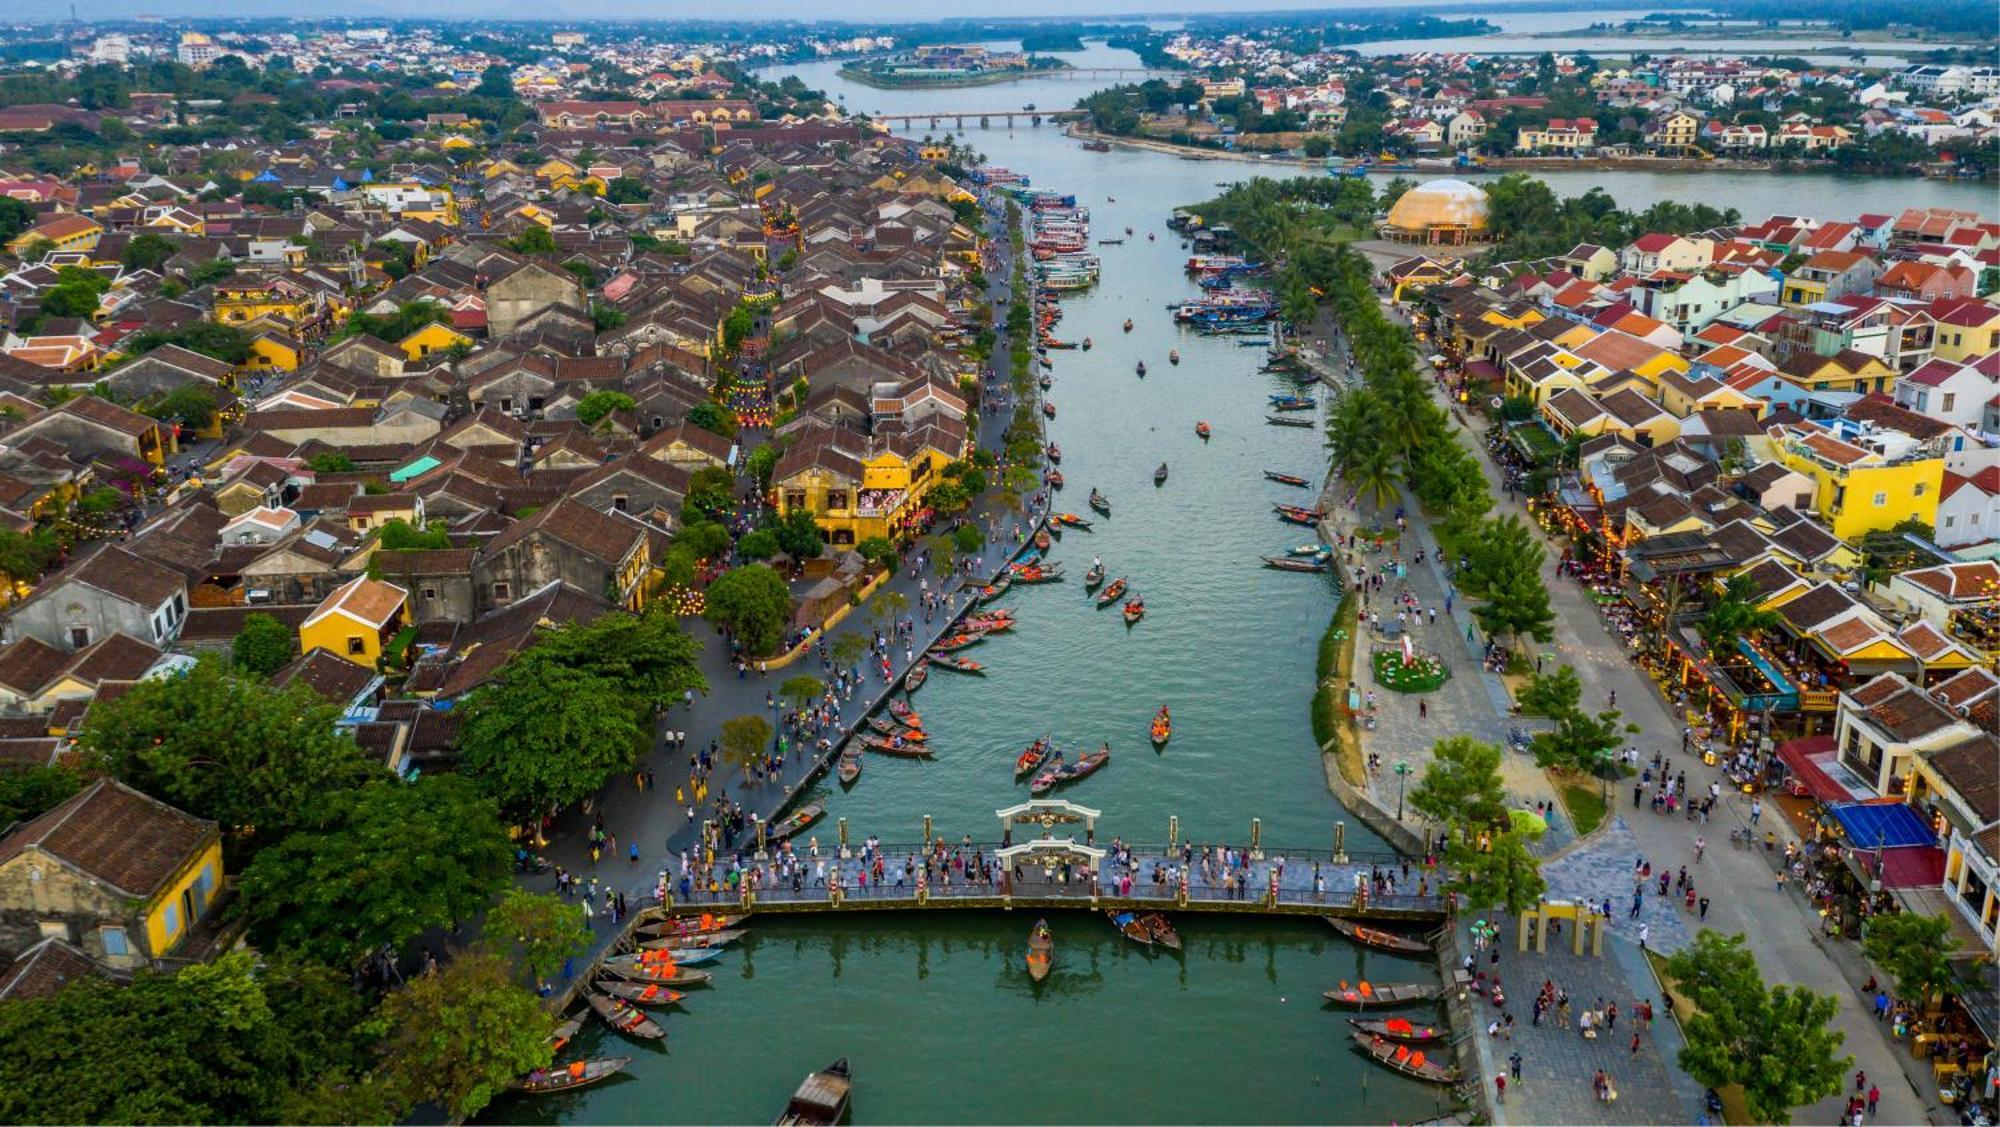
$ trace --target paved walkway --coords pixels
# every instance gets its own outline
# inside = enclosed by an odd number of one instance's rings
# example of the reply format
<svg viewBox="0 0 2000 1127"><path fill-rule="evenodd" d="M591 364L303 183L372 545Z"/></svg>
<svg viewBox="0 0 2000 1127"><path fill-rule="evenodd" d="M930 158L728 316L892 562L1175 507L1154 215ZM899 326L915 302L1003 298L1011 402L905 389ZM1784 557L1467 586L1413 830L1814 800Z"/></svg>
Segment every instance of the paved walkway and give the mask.
<svg viewBox="0 0 2000 1127"><path fill-rule="evenodd" d="M1578 582L1555 574L1561 545L1543 535L1549 550L1542 574L1557 615L1555 644L1541 648L1577 670L1582 683L1584 708L1601 709L1614 691L1625 720L1642 728L1631 740L1644 759L1662 751L1672 772L1686 772L1690 792L1699 793L1719 781L1723 797L1708 825L1621 808L1623 832L1629 832L1634 855L1620 866L1584 862L1582 868L1557 870L1567 885L1585 895L1594 881L1608 885L1595 895L1613 900L1615 937L1631 931L1622 923L1631 896L1630 866L1638 856L1651 861L1656 872L1688 867L1700 894L1712 899L1706 926L1726 934L1745 933L1767 982L1802 985L1837 998L1842 1005L1833 1025L1845 1034L1844 1050L1855 1057L1853 1066L1879 1079L1907 1075L1902 1054L1888 1043L1862 1005L1856 986L1818 944L1816 911L1798 894L1776 891L1770 863L1762 850L1729 849L1728 832L1749 822L1748 803L1718 770L1679 752L1681 721L1609 628ZM1883 1094L1877 1123L1945 1122L1914 1085L1880 1081ZM1504 497L1501 475L1477 434L1461 431L1458 440L1476 455L1496 499ZM1844 1107L1844 1094L1795 1110L1802 1122L1836 1122ZM1494 511L1528 517L1518 501L1502 501ZM1709 843L1703 862L1695 862L1694 840L1699 835ZM1671 935L1659 935L1652 946L1670 950ZM1775 814L1759 826L1786 829ZM1633 1110L1620 1106L1620 1118Z"/></svg>

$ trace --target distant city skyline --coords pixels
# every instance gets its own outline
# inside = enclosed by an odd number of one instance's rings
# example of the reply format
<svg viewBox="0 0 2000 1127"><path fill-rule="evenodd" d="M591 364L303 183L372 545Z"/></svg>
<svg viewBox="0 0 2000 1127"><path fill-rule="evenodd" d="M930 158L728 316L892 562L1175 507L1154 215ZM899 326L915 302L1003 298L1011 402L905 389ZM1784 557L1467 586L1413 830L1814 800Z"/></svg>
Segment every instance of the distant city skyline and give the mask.
<svg viewBox="0 0 2000 1127"><path fill-rule="evenodd" d="M683 0L444 0L417 13L391 0L302 0L278 10L257 0L87 0L76 5L78 17L87 21L144 18L327 18L563 21L578 22L639 19L713 21L720 15L714 4ZM942 15L935 0L881 0L859 13L853 4L827 0L790 0L766 11L760 19L836 20L846 22L922 22L962 18L1101 18L1168 19L1200 13L1290 12L1395 6L1384 0L1211 0L1135 11L1132 0L977 0ZM58 3L27 19L36 22L58 22L67 18L67 4ZM1446 0L1438 5L1411 5L1412 9L1465 6L1468 0ZM1507 6L1503 0L1492 0L1491 6ZM1486 0L1469 0L1486 7Z"/></svg>

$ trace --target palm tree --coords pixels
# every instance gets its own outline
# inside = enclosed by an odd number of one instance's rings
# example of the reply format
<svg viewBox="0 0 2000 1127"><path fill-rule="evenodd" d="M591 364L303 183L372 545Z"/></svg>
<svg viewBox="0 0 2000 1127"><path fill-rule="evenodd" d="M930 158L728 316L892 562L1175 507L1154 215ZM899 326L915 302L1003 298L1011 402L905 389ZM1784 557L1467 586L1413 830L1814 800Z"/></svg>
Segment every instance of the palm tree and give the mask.
<svg viewBox="0 0 2000 1127"><path fill-rule="evenodd" d="M1778 629L1783 620L1776 612L1757 606L1755 582L1746 574L1740 573L1729 578L1725 584L1721 595L1705 614L1698 626L1698 630L1711 655L1734 639L1747 637L1758 632Z"/></svg>
<svg viewBox="0 0 2000 1127"><path fill-rule="evenodd" d="M1349 479L1359 495L1370 500L1378 511L1384 509L1396 496L1401 477L1401 464L1397 454L1384 443L1376 442L1360 450L1358 461L1349 472Z"/></svg>
<svg viewBox="0 0 2000 1127"><path fill-rule="evenodd" d="M1330 467L1339 475L1345 476L1355 468L1365 450L1380 439L1375 433L1375 424L1380 412L1372 393L1363 388L1339 393L1327 418L1325 432Z"/></svg>

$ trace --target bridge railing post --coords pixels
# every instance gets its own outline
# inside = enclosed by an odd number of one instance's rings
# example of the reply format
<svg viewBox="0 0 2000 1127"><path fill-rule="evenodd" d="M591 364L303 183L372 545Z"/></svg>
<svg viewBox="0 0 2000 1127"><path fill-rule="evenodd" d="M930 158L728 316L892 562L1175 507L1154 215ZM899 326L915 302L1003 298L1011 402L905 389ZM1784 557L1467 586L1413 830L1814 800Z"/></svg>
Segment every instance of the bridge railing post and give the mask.
<svg viewBox="0 0 2000 1127"><path fill-rule="evenodd" d="M1335 822L1335 831L1333 855L1332 859L1335 864L1346 864L1348 859L1344 846L1345 836L1345 820Z"/></svg>

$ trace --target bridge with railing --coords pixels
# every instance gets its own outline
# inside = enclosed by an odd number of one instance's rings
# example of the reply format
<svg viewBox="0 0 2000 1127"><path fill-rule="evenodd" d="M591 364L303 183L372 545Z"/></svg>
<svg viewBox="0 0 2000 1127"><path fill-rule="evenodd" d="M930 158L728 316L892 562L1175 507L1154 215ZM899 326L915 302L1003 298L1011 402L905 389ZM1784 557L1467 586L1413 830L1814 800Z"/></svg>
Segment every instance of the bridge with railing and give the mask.
<svg viewBox="0 0 2000 1127"><path fill-rule="evenodd" d="M837 825L837 843L823 851L816 838L775 847L760 822L755 847L732 887L672 889L656 912L667 917L722 911L809 912L944 908L1164 910L1273 915L1337 916L1425 924L1441 921L1449 911L1448 900L1433 889L1439 878L1391 852L1347 852L1344 823L1335 822L1332 848L1268 846L1262 841L1261 824L1253 818L1249 846L1230 849L1182 842L1177 818L1170 818L1167 843L1098 845L1095 830L1099 811L1060 800L1040 799L996 811L1004 829L1000 841L949 841L932 835L927 817L923 841L908 844L850 843L844 819ZM1014 829L1038 826L1039 835L1016 839ZM1056 836L1056 826L1079 826L1083 832Z"/></svg>
<svg viewBox="0 0 2000 1127"><path fill-rule="evenodd" d="M1082 110L949 110L890 113L871 113L867 115L873 121L906 129L927 126L932 129L940 128L942 123L949 123L962 130L969 121L982 128L988 128L997 120L1011 129L1018 119L1030 127L1084 119L1088 115Z"/></svg>

